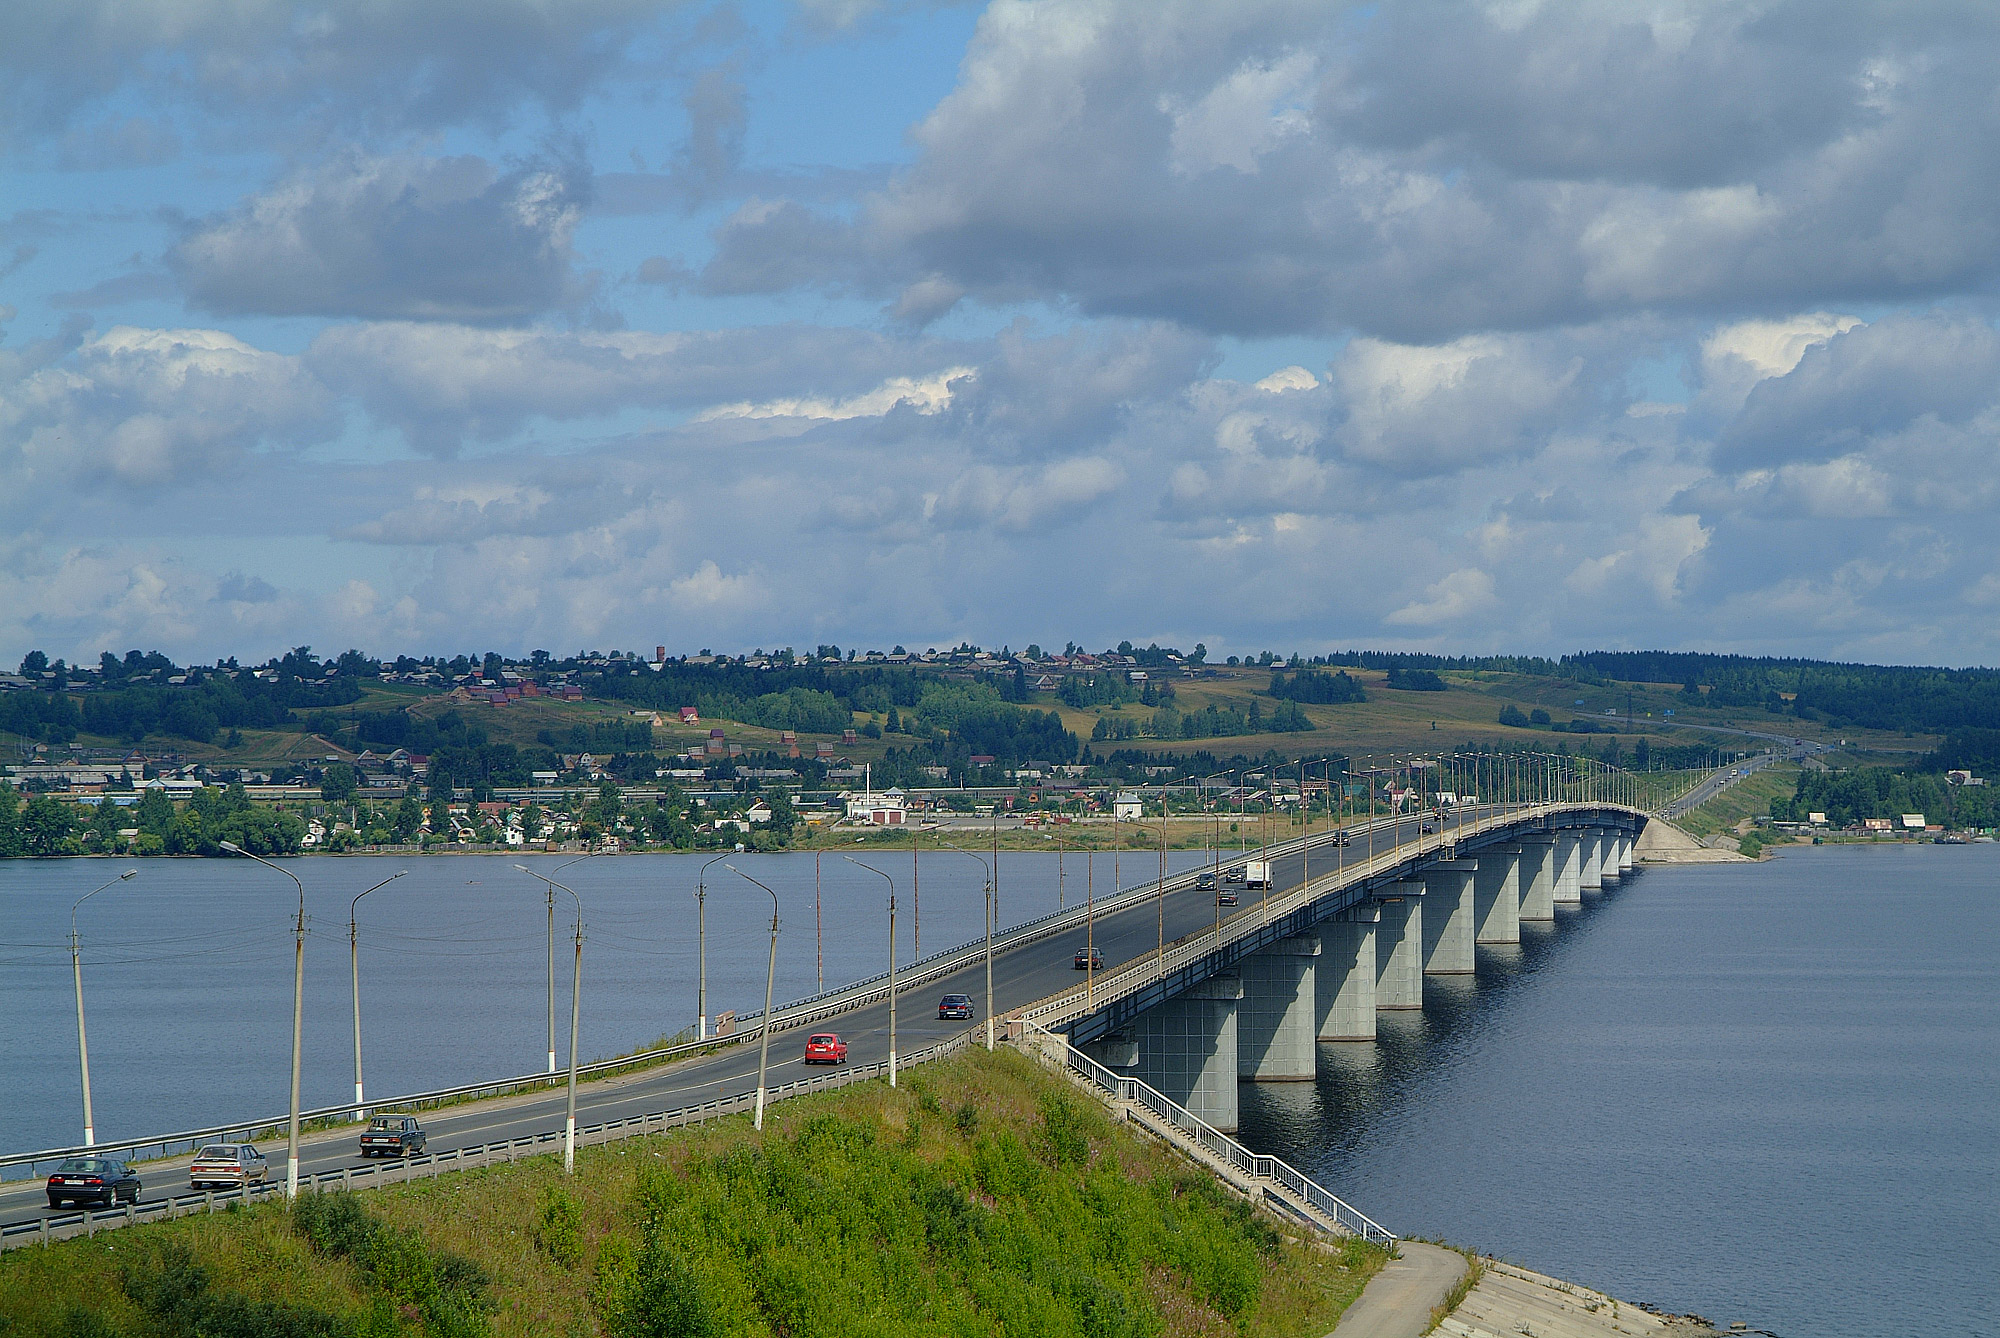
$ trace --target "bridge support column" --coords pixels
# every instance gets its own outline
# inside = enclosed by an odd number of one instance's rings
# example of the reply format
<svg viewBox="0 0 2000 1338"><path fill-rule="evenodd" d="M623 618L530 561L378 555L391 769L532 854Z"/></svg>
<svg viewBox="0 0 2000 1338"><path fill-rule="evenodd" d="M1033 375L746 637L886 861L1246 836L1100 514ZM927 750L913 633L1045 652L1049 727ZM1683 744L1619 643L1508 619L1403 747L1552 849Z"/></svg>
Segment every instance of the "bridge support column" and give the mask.
<svg viewBox="0 0 2000 1338"><path fill-rule="evenodd" d="M1131 1069L1138 1065L1140 1056L1138 1041L1129 1034L1120 1031L1096 1041L1086 1042L1077 1048L1100 1064L1113 1069Z"/></svg>
<svg viewBox="0 0 2000 1338"><path fill-rule="evenodd" d="M1557 862L1558 839L1552 835L1523 837L1521 844L1522 853L1518 879L1520 898L1518 921L1523 922L1553 921Z"/></svg>
<svg viewBox="0 0 2000 1338"><path fill-rule="evenodd" d="M1238 1126L1237 1009L1243 994L1242 982L1236 976L1213 976L1138 1016L1131 1027L1140 1050L1135 1075L1218 1129L1232 1133Z"/></svg>
<svg viewBox="0 0 2000 1338"><path fill-rule="evenodd" d="M1518 846L1490 846L1479 850L1474 882L1475 942L1508 944L1520 942L1519 917L1520 900L1519 879L1522 866L1522 848Z"/></svg>
<svg viewBox="0 0 2000 1338"><path fill-rule="evenodd" d="M1376 965L1375 1005L1377 1009L1421 1009L1423 1000L1423 898L1427 889L1423 882L1411 880L1388 885L1378 893L1379 919L1375 927Z"/></svg>
<svg viewBox="0 0 2000 1338"><path fill-rule="evenodd" d="M1635 837L1631 832L1622 832L1619 836L1619 867L1622 874L1630 873L1634 866L1634 855Z"/></svg>
<svg viewBox="0 0 2000 1338"><path fill-rule="evenodd" d="M1602 891L1602 860L1604 840L1603 832L1596 828L1588 828L1580 834L1581 861L1580 866L1579 887L1581 891Z"/></svg>
<svg viewBox="0 0 2000 1338"><path fill-rule="evenodd" d="M1238 962L1243 997L1237 1007L1237 1074L1240 1079L1259 1081L1308 1081L1316 1077L1317 1047L1317 960L1323 951L1320 937L1308 934L1287 939Z"/></svg>
<svg viewBox="0 0 2000 1338"><path fill-rule="evenodd" d="M1316 926L1321 942L1321 955L1314 966L1318 1041L1372 1041L1376 1034L1376 923L1382 913L1377 905L1364 903Z"/></svg>
<svg viewBox="0 0 2000 1338"><path fill-rule="evenodd" d="M1580 834L1574 830L1556 832L1556 877L1552 899L1557 903L1577 903L1581 901L1580 889L1582 862Z"/></svg>
<svg viewBox="0 0 2000 1338"><path fill-rule="evenodd" d="M1623 833L1615 829L1606 829L1601 832L1600 851L1600 880L1603 885L1609 886L1619 881L1622 871L1620 852Z"/></svg>
<svg viewBox="0 0 2000 1338"><path fill-rule="evenodd" d="M1420 871L1426 888L1423 922L1423 970L1430 974L1468 974L1474 970L1474 876L1480 862L1467 859L1438 862Z"/></svg>

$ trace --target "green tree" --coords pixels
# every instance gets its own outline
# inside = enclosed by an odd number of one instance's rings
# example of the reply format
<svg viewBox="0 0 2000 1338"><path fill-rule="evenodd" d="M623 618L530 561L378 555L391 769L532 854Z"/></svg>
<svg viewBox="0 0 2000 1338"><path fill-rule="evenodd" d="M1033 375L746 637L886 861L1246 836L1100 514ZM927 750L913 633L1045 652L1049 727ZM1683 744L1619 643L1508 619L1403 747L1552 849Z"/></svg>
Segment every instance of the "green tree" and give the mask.
<svg viewBox="0 0 2000 1338"><path fill-rule="evenodd" d="M80 825L68 805L59 802L44 793L30 799L20 815L20 831L27 854L42 856L51 856L69 853L68 843Z"/></svg>
<svg viewBox="0 0 2000 1338"><path fill-rule="evenodd" d="M354 768L345 764L335 763L326 767L322 777L321 790L323 798L329 802L343 803L351 800L357 787L357 780Z"/></svg>

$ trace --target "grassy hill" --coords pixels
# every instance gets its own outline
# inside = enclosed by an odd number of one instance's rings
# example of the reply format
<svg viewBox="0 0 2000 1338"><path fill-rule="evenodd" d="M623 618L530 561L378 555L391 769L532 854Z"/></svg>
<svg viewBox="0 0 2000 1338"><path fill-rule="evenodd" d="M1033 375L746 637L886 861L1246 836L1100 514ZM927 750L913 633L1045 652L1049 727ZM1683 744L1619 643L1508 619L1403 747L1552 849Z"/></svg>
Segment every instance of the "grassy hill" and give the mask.
<svg viewBox="0 0 2000 1338"><path fill-rule="evenodd" d="M967 1335L1316 1335L1326 1333L1385 1256L1370 1246L1310 1250L1158 1145L1112 1125L1098 1105L1011 1050L972 1053L908 1074L898 1091L875 1082L778 1105L760 1135L742 1119L582 1150L573 1180L549 1157L379 1191L138 1227L0 1257L0 1333L11 1335L367 1335Z"/></svg>

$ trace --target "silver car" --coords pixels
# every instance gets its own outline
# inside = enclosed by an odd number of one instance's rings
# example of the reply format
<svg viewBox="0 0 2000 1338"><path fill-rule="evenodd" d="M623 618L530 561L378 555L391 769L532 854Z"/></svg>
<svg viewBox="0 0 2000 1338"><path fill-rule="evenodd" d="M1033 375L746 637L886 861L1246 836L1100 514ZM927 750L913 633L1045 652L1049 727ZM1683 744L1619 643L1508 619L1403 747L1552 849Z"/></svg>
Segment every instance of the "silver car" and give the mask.
<svg viewBox="0 0 2000 1338"><path fill-rule="evenodd" d="M189 1172L190 1187L195 1190L244 1187L265 1180L267 1172L267 1160L254 1145L215 1144L202 1147L191 1164Z"/></svg>

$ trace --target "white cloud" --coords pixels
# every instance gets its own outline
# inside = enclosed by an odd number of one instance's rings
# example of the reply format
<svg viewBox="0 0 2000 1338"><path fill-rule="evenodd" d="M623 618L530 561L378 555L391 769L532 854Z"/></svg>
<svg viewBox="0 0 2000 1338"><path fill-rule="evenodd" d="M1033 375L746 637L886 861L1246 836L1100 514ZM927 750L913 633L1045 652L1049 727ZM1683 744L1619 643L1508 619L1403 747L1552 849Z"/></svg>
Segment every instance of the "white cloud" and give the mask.
<svg viewBox="0 0 2000 1338"><path fill-rule="evenodd" d="M1482 615L1497 604L1496 584L1489 574L1477 568L1463 568L1452 572L1427 587L1421 600L1413 601L1387 614L1383 621L1392 626L1436 627L1461 622Z"/></svg>
<svg viewBox="0 0 2000 1338"><path fill-rule="evenodd" d="M1160 110L1172 119L1171 166L1176 174L1189 177L1215 167L1227 167L1245 175L1258 172L1260 159L1286 137L1311 134L1308 95L1318 63L1313 52L1294 51L1270 61L1248 60L1192 103L1167 95L1159 99Z"/></svg>
<svg viewBox="0 0 2000 1338"><path fill-rule="evenodd" d="M329 395L295 358L260 350L231 335L206 329L154 330L120 326L78 345L70 356L33 369L11 383L0 374L0 438L12 442L13 450L0 449L0 465L22 485L49 486L61 481L89 486L99 480L152 488L214 476L257 447L294 447L321 439L333 429Z"/></svg>
<svg viewBox="0 0 2000 1338"><path fill-rule="evenodd" d="M799 418L836 421L858 418L880 417L899 407L908 407L918 414L936 414L951 406L955 383L977 375L974 368L959 365L925 377L893 377L868 392L836 400L818 397L781 399L759 403L741 402L717 406L703 411L698 417L703 421L734 418L756 419L775 418Z"/></svg>

